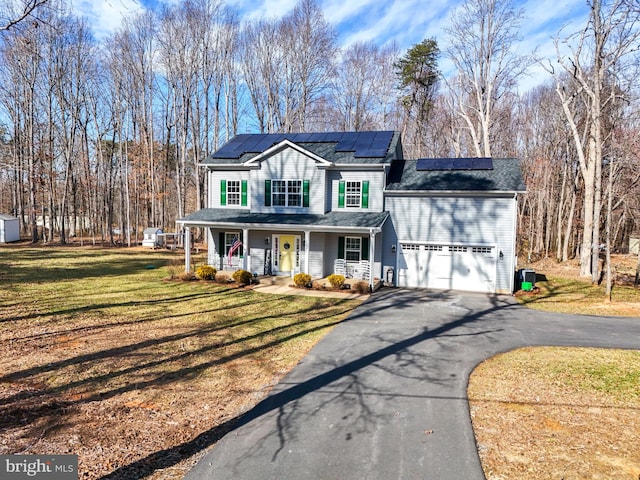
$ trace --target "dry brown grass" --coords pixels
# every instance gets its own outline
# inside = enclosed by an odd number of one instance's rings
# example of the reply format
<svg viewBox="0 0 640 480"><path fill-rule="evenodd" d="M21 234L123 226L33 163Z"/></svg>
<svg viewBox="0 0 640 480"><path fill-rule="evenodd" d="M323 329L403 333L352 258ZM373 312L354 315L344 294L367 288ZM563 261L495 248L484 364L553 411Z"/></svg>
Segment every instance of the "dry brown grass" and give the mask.
<svg viewBox="0 0 640 480"><path fill-rule="evenodd" d="M516 296L519 302L530 308L546 311L590 315L640 317L640 289L634 288L635 270L637 262L637 256L627 255L614 255L612 259L613 271L613 285L611 303L607 299L605 293L605 283L604 279L598 284L593 285L590 278L579 277L579 266L576 260L566 263L559 263L551 259L545 259L522 267L533 268L537 275L536 289L531 293L518 292Z"/></svg>
<svg viewBox="0 0 640 480"><path fill-rule="evenodd" d="M326 333L349 314L360 301L306 297L260 294L254 290L210 282L173 280L177 254L121 249L0 247L0 454L79 454L79 471L81 479L112 478L181 478L202 451L231 429L236 418L266 396L270 390Z"/></svg>
<svg viewBox="0 0 640 480"><path fill-rule="evenodd" d="M473 424L483 469L488 480L531 478L540 479L619 479L638 480L640 476L640 360L640 351L628 351L576 348L539 347L521 349L494 357L479 365L470 378L468 393Z"/></svg>

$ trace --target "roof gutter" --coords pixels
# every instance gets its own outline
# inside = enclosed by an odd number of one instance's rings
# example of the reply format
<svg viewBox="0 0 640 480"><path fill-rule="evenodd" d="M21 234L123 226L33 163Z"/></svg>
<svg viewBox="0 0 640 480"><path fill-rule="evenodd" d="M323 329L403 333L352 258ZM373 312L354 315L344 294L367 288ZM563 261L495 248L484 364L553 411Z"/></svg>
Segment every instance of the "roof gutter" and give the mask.
<svg viewBox="0 0 640 480"><path fill-rule="evenodd" d="M382 226L386 221L388 216L381 225L376 227L364 226L360 227L348 226L307 225L293 224L250 223L201 221L178 220L175 222L183 226L209 228L215 227L220 228L237 228L241 227L256 230L299 231L334 232L343 232L348 231L356 233L375 233L377 234L382 232Z"/></svg>
<svg viewBox="0 0 640 480"><path fill-rule="evenodd" d="M516 191L512 190L500 191L493 191L475 190L471 191L449 190L392 190L384 189L384 195L413 196L506 196L510 197L519 193L526 193L526 191Z"/></svg>

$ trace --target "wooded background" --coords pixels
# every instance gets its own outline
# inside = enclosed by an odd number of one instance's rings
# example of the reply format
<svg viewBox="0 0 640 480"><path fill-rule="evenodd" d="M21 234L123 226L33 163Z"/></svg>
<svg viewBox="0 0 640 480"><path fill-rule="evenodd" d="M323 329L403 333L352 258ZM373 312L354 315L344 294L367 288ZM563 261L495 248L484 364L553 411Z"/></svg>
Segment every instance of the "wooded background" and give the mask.
<svg viewBox="0 0 640 480"><path fill-rule="evenodd" d="M577 30L556 32L556 54L550 58L517 50L519 28L527 14L508 0L466 0L451 16L444 39L426 39L403 53L395 44L357 43L340 49L335 30L314 0L302 0L284 17L246 21L221 0L190 0L152 12L130 14L114 34L98 43L84 20L72 14L65 0L10 0L0 10L0 211L20 218L22 234L35 242L67 242L75 236L88 242L138 244L145 228L151 226L174 232L176 220L202 207L207 193L204 173L197 165L237 133L265 132L401 130L407 157L489 156L521 158L528 193L520 198L518 254L529 259L549 257L564 261L579 257L582 275L597 279L601 272L598 259L603 252L628 251L630 237L639 236L640 199L638 74L640 8L635 0L588 0L589 20ZM519 87L531 65L542 65L546 73L528 92ZM454 67L443 73L439 65L444 58Z"/></svg>

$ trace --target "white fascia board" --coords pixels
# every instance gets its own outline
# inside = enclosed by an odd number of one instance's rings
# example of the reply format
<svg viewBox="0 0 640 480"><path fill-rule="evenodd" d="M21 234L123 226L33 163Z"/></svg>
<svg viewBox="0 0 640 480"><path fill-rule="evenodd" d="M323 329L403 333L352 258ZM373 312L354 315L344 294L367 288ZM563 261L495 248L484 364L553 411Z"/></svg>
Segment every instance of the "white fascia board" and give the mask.
<svg viewBox="0 0 640 480"><path fill-rule="evenodd" d="M217 228L247 228L251 230L288 231L300 231L335 232L373 233L381 233L381 227L363 227L335 226L284 224L245 223L225 222L216 222L198 221L192 222L179 220L175 222L188 227Z"/></svg>
<svg viewBox="0 0 640 480"><path fill-rule="evenodd" d="M311 158L322 165L326 167L332 166L334 164L286 139L275 145L249 160L242 165L247 166L251 166L258 163L280 150L289 147Z"/></svg>
<svg viewBox="0 0 640 480"><path fill-rule="evenodd" d="M197 166L205 167L210 170L223 171L229 171L236 170L234 171L243 170L250 170L245 165L241 163L225 164L218 164L202 163Z"/></svg>
<svg viewBox="0 0 640 480"><path fill-rule="evenodd" d="M332 170L344 170L365 171L380 170L385 171L391 165L387 163L375 163L355 164L342 163L333 165Z"/></svg>
<svg viewBox="0 0 640 480"><path fill-rule="evenodd" d="M514 191L464 191L454 190L442 191L420 190L422 191L414 190L405 191L401 190L384 190L384 194L387 196L421 197L454 196L469 197L471 196L476 197L480 196L489 197L512 197L518 193L524 193L526 192Z"/></svg>

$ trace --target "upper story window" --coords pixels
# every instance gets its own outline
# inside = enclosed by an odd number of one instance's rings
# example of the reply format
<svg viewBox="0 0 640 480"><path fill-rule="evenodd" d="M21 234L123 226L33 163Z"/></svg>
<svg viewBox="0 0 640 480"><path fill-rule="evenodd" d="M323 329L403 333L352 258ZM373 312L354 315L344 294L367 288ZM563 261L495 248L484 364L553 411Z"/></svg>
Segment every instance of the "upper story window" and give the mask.
<svg viewBox="0 0 640 480"><path fill-rule="evenodd" d="M265 180L265 206L284 207L309 207L309 180Z"/></svg>
<svg viewBox="0 0 640 480"><path fill-rule="evenodd" d="M346 207L360 207L361 203L361 182L357 181L346 181Z"/></svg>
<svg viewBox="0 0 640 480"><path fill-rule="evenodd" d="M277 206L298 207L302 205L302 181L298 180L272 180L272 205Z"/></svg>
<svg viewBox="0 0 640 480"><path fill-rule="evenodd" d="M240 205L241 190L240 181L227 181L227 205Z"/></svg>
<svg viewBox="0 0 640 480"><path fill-rule="evenodd" d="M220 206L247 206L248 201L247 198L247 192L248 188L246 180L220 180Z"/></svg>
<svg viewBox="0 0 640 480"><path fill-rule="evenodd" d="M369 181L339 181L338 204L338 208L368 208L369 198Z"/></svg>

